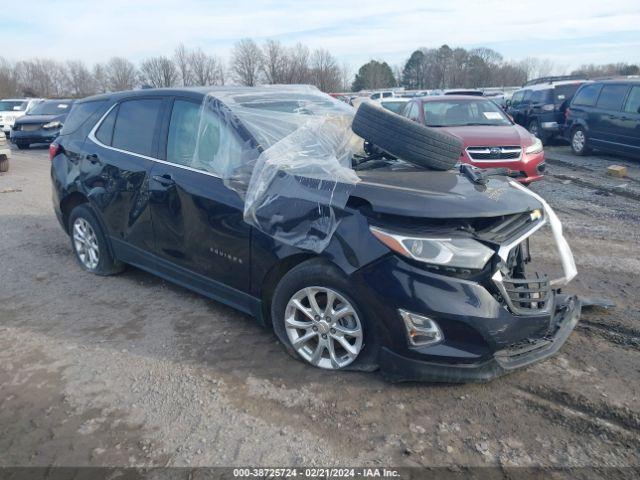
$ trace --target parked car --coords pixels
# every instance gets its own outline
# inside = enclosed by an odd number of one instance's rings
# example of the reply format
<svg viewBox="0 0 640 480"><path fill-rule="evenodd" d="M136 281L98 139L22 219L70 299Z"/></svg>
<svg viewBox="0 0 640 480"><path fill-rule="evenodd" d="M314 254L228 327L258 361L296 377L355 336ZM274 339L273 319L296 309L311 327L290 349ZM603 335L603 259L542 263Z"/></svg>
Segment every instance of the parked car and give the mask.
<svg viewBox="0 0 640 480"><path fill-rule="evenodd" d="M547 222L558 232L556 215L537 195L504 177L482 176L468 169L438 171L380 154L352 157L349 171L359 178L337 209L335 229L326 248L319 253L298 247L249 224L243 211L246 205L232 181L238 171L262 176L251 168L266 151L290 158L299 154L312 166L319 146L333 140L321 137L322 127L291 131L291 125L308 125L315 115L346 116L355 133L400 155L403 150L413 162L434 160L422 147L412 151L412 145L429 146L448 169L460 154L460 139L427 128L366 102L357 111L319 92L274 86L255 89L235 87L133 91L91 97L77 102L60 135L50 147L54 210L82 269L100 275L116 274L128 263L245 312L272 328L289 353L310 364L325 369L379 369L391 380L425 380L455 382L486 380L556 353L573 329L580 314L580 301L557 290L574 275L569 268L553 287L548 278L530 272L528 238ZM314 199L326 195L334 201L341 191L329 176L324 183L281 169L274 173L264 221L285 227L293 210L310 207L301 229L319 213ZM564 266L572 263L571 251L558 240Z"/></svg>
<svg viewBox="0 0 640 480"><path fill-rule="evenodd" d="M380 103L382 107L397 114L401 113L409 100L409 98L399 97L394 97L381 100Z"/></svg>
<svg viewBox="0 0 640 480"><path fill-rule="evenodd" d="M4 172L8 171L9 167L9 161L11 157L11 151L7 144L7 141L4 132L0 131L0 172Z"/></svg>
<svg viewBox="0 0 640 480"><path fill-rule="evenodd" d="M525 127L545 144L550 140L562 135L562 128L565 118L565 111L571 99L577 90L586 80L577 76L561 76L559 77L546 77L533 80L526 83L521 90L517 90L507 104L507 113L513 118L516 123Z"/></svg>
<svg viewBox="0 0 640 480"><path fill-rule="evenodd" d="M512 177L525 184L542 179L545 168L543 144L525 129L515 123L491 99L468 96L440 96L438 97L424 97L413 99L405 107L403 115L412 120L432 128L438 129L459 137L464 143L464 149L460 161L482 168L508 168Z"/></svg>
<svg viewBox="0 0 640 480"><path fill-rule="evenodd" d="M565 135L571 146L573 152L578 155L588 154L592 149L628 154L640 158L640 79L620 79L595 82L583 85L574 96L566 113Z"/></svg>
<svg viewBox="0 0 640 480"><path fill-rule="evenodd" d="M31 144L42 143L51 143L59 134L63 126L74 100L65 99L67 100L50 100L39 103L29 110L27 114L17 119L12 127L11 136L11 141L16 144L19 149L27 149Z"/></svg>
<svg viewBox="0 0 640 480"><path fill-rule="evenodd" d="M0 100L0 131L3 131L6 137L9 138L11 129L16 119L22 116L35 105L43 101L43 99L33 98L18 98L14 99L4 99Z"/></svg>
<svg viewBox="0 0 640 480"><path fill-rule="evenodd" d="M392 98L396 96L395 92L391 90L387 90L389 91L380 91L372 93L369 97L371 100L380 101L383 99Z"/></svg>

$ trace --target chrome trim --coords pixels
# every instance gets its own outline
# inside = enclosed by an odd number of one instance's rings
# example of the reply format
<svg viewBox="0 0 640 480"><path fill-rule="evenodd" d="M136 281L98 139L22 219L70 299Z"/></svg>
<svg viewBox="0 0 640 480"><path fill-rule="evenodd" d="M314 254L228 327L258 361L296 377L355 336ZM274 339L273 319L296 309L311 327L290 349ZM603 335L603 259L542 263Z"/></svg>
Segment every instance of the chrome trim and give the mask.
<svg viewBox="0 0 640 480"><path fill-rule="evenodd" d="M465 149L468 157L473 161L484 162L503 162L518 161L522 159L523 152L523 148L519 146L470 146ZM474 158L471 154L482 154L489 155L492 148L499 148L501 154L517 153L519 155L515 158L501 159L484 159Z"/></svg>
<svg viewBox="0 0 640 480"><path fill-rule="evenodd" d="M95 135L95 134L102 124L105 119L114 108L122 102L117 102L112 106L110 107L94 126L88 135L88 139L100 147L121 153L134 156L155 162L191 171L216 178L222 179L222 177L213 173L174 163L148 156L106 145L99 141Z"/></svg>

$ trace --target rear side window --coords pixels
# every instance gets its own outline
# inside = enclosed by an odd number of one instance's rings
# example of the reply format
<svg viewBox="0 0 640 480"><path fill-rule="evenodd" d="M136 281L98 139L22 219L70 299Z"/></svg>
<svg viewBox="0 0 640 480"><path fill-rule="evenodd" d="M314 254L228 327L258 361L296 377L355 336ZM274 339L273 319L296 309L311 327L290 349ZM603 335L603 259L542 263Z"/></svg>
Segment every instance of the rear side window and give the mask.
<svg viewBox="0 0 640 480"><path fill-rule="evenodd" d="M82 125L96 112L105 105L106 100L98 101L75 103L72 107L64 123L64 125L60 133L62 135L70 134L74 132Z"/></svg>
<svg viewBox="0 0 640 480"><path fill-rule="evenodd" d="M120 104L113 132L112 147L147 156L152 156L153 141L162 101L161 99L141 99L139 100L131 100L125 101Z"/></svg>
<svg viewBox="0 0 640 480"><path fill-rule="evenodd" d="M531 98L531 102L535 104L544 104L553 103L552 96L552 92L549 88L545 90L537 90L532 92Z"/></svg>
<svg viewBox="0 0 640 480"><path fill-rule="evenodd" d="M583 87L579 90L574 99L572 103L575 105L584 106L594 106L598 98L599 92L600 94L601 85L597 84L591 84Z"/></svg>
<svg viewBox="0 0 640 480"><path fill-rule="evenodd" d="M626 85L604 85L597 102L597 107L603 109L617 111L621 110L622 105L628 86Z"/></svg>
<svg viewBox="0 0 640 480"><path fill-rule="evenodd" d="M625 105L624 112L631 113L640 114L640 86L634 86L632 88Z"/></svg>

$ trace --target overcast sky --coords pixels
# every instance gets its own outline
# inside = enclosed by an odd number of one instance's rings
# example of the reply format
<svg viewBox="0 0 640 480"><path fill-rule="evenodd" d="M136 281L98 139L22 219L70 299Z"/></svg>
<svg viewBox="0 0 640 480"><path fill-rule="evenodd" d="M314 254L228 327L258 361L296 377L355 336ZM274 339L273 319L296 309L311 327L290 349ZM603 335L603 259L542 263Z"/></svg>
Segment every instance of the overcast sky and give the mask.
<svg viewBox="0 0 640 480"><path fill-rule="evenodd" d="M507 59L517 60L530 56L551 58L561 71L585 63L640 62L640 0L563 0L441 1L335 0L263 1L231 0L214 1L196 0L105 0L98 2L83 0L27 0L19 6L13 1L0 17L0 27L5 47L1 54L15 60L37 56L59 59L80 59L92 64L116 55L138 61L147 56L171 53L179 42L228 58L233 43L242 37L251 37L259 41L270 38L277 39L288 45L300 41L311 47L327 47L340 61L349 63L353 69L372 58L385 60L392 64L402 64L416 47L461 46L467 48L487 46L499 51Z"/></svg>

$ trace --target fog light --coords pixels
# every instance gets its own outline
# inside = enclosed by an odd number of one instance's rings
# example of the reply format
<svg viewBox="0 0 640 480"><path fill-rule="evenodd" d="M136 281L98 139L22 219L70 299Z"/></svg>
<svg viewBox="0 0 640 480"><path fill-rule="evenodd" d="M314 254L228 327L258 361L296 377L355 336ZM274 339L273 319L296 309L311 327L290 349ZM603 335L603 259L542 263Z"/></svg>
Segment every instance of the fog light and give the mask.
<svg viewBox="0 0 640 480"><path fill-rule="evenodd" d="M419 315L400 309L399 312L404 322L407 333L408 342L410 346L420 346L433 345L441 342L444 338L443 333L435 321L427 317Z"/></svg>

